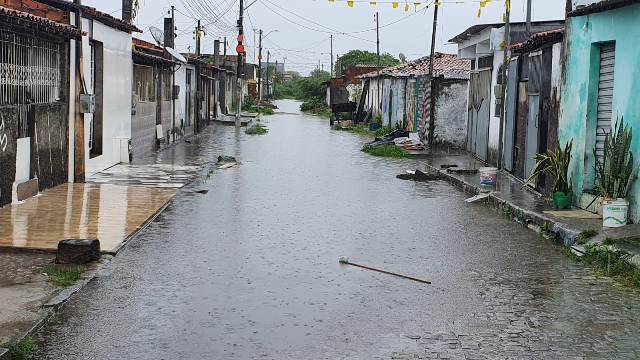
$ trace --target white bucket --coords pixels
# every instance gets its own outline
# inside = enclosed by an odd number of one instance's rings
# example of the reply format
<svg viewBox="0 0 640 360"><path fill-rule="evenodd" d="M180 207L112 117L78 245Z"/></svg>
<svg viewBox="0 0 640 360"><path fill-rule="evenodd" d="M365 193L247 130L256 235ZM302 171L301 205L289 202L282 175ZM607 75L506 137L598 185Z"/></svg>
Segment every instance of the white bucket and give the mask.
<svg viewBox="0 0 640 360"><path fill-rule="evenodd" d="M479 169L480 183L481 185L490 186L495 186L497 183L497 173L498 169L493 167L483 167Z"/></svg>
<svg viewBox="0 0 640 360"><path fill-rule="evenodd" d="M627 216L629 204L627 200L620 198L616 200L605 200L603 204L603 226L606 227L612 228L625 226L627 222Z"/></svg>

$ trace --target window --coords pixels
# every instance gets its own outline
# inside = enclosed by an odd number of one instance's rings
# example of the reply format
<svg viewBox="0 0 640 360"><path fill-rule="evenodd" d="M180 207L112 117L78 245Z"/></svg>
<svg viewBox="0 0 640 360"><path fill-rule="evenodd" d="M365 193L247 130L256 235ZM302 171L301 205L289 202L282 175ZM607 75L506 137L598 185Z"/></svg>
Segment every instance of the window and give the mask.
<svg viewBox="0 0 640 360"><path fill-rule="evenodd" d="M154 102L156 99L156 93L154 85L153 67L144 65L134 64L134 87L133 85L134 92L134 102Z"/></svg>

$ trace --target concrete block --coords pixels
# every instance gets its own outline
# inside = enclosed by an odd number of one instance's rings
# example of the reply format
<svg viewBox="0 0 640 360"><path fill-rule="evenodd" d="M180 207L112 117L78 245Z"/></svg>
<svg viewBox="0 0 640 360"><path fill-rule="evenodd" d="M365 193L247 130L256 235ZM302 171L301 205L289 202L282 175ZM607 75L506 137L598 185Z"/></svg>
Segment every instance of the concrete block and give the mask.
<svg viewBox="0 0 640 360"><path fill-rule="evenodd" d="M17 201L22 201L34 196L39 193L39 183L37 178L35 179L28 180L21 183L16 183L15 185L16 197Z"/></svg>
<svg viewBox="0 0 640 360"><path fill-rule="evenodd" d="M95 240L64 240L59 242L55 262L58 264L85 264L89 262L99 260L101 256L99 240L93 239Z"/></svg>

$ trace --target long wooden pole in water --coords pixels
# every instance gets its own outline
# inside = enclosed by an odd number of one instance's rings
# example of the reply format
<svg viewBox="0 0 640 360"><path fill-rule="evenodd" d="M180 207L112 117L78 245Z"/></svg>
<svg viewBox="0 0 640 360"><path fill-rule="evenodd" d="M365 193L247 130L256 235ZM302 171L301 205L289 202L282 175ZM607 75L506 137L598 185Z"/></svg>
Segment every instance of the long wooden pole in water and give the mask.
<svg viewBox="0 0 640 360"><path fill-rule="evenodd" d="M431 282L413 277L392 272L363 265L350 262L348 258L340 258L340 263L357 267L369 270L386 274L391 275L402 278L407 279L426 284L431 284Z"/></svg>

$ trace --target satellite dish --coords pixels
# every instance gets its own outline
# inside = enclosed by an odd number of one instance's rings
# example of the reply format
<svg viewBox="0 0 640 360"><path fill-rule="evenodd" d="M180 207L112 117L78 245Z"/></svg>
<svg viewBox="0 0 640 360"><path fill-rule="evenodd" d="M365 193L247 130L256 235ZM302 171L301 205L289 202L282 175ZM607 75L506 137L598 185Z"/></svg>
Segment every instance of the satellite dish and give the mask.
<svg viewBox="0 0 640 360"><path fill-rule="evenodd" d="M407 62L406 55L402 53L400 53L399 56L400 62L404 64L405 63Z"/></svg>
<svg viewBox="0 0 640 360"><path fill-rule="evenodd" d="M176 50L170 47L166 47L165 50L175 59L179 62L185 64L188 62L186 58Z"/></svg>
<svg viewBox="0 0 640 360"><path fill-rule="evenodd" d="M163 46L164 40L164 32L158 28L153 26L152 25L149 29L152 36L159 46Z"/></svg>

